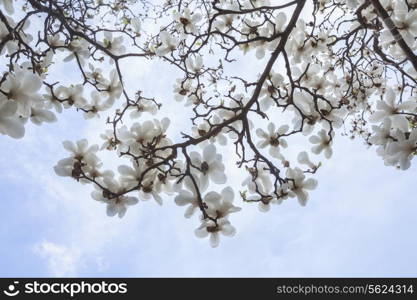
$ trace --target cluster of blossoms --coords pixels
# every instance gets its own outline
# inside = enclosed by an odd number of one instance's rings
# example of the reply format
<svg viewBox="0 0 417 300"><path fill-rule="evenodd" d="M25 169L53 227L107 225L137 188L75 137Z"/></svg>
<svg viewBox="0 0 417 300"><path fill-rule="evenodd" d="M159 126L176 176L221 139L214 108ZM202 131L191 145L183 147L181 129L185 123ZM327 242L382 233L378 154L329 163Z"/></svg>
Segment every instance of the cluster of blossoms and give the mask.
<svg viewBox="0 0 417 300"><path fill-rule="evenodd" d="M71 177L83 184L93 184L92 198L105 204L109 216L124 217L128 207L150 199L161 205L165 199L174 199L177 205L186 207L184 217L189 218L199 211L201 224L194 232L199 237L208 237L213 248L219 245L219 235L233 236L236 230L231 224L230 215L241 210L233 204L237 190L228 186L230 149L235 152L236 165L245 175L239 195L245 204L255 203L262 212L269 211L272 205L294 200L304 207L318 182L312 177L321 165L319 157L330 159L337 130L348 136L363 138L368 145L375 145L385 164L407 169L417 151L417 0L329 0L309 1L235 0L197 1L193 0L149 1L102 0L98 1L74 0L30 0L24 1L0 0L0 48L1 57L6 61L0 83L0 133L15 138L23 137L28 119L37 124L56 121L56 114L73 107L88 119L111 112L106 118L109 128L101 136L103 145L89 145L88 140L63 143L70 156L58 162L54 169L59 176ZM164 101L177 103L192 114L190 130L180 130L183 139L175 138L168 118L147 119L158 114L162 104L135 86L133 95L121 63L126 58L157 60L177 68L181 74L175 81L169 97ZM68 86L51 75L59 60L80 74L81 80ZM124 162L115 170L105 170L100 151L111 151ZM21 18L15 12L15 6L23 4L27 17ZM31 16L43 17L45 21L30 27ZM313 5L312 15L307 10L307 4ZM301 147L294 137L304 140ZM257 64L245 63L253 58Z"/></svg>

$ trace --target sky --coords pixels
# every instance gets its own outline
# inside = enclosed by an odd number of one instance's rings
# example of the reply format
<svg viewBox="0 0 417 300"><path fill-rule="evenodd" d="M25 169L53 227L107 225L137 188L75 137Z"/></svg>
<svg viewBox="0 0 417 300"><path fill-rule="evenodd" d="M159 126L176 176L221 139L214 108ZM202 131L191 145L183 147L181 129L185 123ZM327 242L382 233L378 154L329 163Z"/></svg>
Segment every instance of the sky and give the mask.
<svg viewBox="0 0 417 300"><path fill-rule="evenodd" d="M68 178L57 177L52 167L67 154L61 145L63 140L76 140L86 137L99 143L98 135L104 130L104 118L86 122L81 115L69 110L59 116L59 122L40 126L28 125L26 135L23 140L14 140L0 135L0 212L0 277L9 277L359 277L386 277L417 276L417 238L415 234L417 205L415 193L416 164L405 172L385 166L373 148L368 149L362 142L337 136L334 143L334 156L329 160L322 160L323 164L315 177L319 182L317 189L311 192L307 207L301 207L295 199L290 199L266 213L259 212L256 205L243 203L237 196L234 203L244 209L229 218L238 231L234 238L223 237L218 248L211 248L207 240L195 238L193 231L200 224L197 217L189 220L183 217L184 209L175 205L172 197L165 197L162 208L152 201L142 202L131 208L123 219L106 217L104 205L90 198L91 186L82 185ZM157 61L125 62L128 85L141 88L164 100L164 114L172 119L171 133L178 132L178 127L187 128L186 118L177 118L174 109L182 109L170 101L172 83L176 77L175 71L169 69L162 73ZM244 177L243 171L229 168L229 184L237 191L241 188L239 180ZM64 82L72 79L67 65L55 67ZM102 155L108 167L115 167L120 163L110 152ZM295 143L291 149L294 155L310 145ZM247 69L262 68L260 61L245 65ZM225 158L228 154L225 148L221 148Z"/></svg>

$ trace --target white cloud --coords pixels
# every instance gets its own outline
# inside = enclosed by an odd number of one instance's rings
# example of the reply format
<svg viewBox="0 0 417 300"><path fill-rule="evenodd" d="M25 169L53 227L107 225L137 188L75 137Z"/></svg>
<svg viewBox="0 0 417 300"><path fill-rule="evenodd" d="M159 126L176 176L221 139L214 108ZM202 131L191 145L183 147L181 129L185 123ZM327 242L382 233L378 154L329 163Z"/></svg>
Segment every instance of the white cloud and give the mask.
<svg viewBox="0 0 417 300"><path fill-rule="evenodd" d="M79 268L81 263L80 259L81 255L79 249L56 244L52 242L47 241L43 241L35 246L34 251L46 260L47 266L49 270L53 276L61 277L70 276L76 276L78 268Z"/></svg>

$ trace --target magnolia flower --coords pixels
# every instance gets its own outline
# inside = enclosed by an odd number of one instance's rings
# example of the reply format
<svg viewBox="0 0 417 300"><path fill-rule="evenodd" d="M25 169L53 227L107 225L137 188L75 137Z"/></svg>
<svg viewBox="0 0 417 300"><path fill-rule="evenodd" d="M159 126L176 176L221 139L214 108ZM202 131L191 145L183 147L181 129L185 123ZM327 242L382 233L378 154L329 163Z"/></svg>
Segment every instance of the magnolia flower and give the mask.
<svg viewBox="0 0 417 300"><path fill-rule="evenodd" d="M84 66L85 61L90 55L90 53L88 49L88 44L86 40L80 38L76 38L71 41L68 46L67 49L71 51L71 53L62 61L67 62L68 62L74 59L78 59L82 66L83 64Z"/></svg>
<svg viewBox="0 0 417 300"><path fill-rule="evenodd" d="M109 150L113 150L117 148L117 145L121 142L117 141L116 141L113 130L106 130L105 133L99 135L105 141L100 148L100 150L106 149Z"/></svg>
<svg viewBox="0 0 417 300"><path fill-rule="evenodd" d="M180 79L177 79L175 84L174 87L175 100L180 102L181 101L186 97L187 97L190 92L192 87L192 83L191 80L188 80L184 81Z"/></svg>
<svg viewBox="0 0 417 300"><path fill-rule="evenodd" d="M133 154L138 155L142 153L142 149L150 142L151 142L153 137L156 135L156 131L154 123L151 121L146 121L142 124L138 123L134 123L129 131L126 126L121 127L118 131L118 136L123 143L121 147L120 151L124 152L125 151L130 150Z"/></svg>
<svg viewBox="0 0 417 300"><path fill-rule="evenodd" d="M309 139L310 142L318 145L311 147L311 151L316 154L320 154L323 150L324 152L324 156L328 159L332 156L332 152L333 152L331 147L332 141L331 139L333 135L329 136L326 131L323 129L317 133L319 135L311 136Z"/></svg>
<svg viewBox="0 0 417 300"><path fill-rule="evenodd" d="M266 212L270 210L270 204L277 203L277 204L281 203L284 198L276 199L275 194L274 196L273 186L269 172L265 170L266 165L261 165L256 168L247 168L250 174L242 183L242 186L246 186L252 195L247 198L248 201L254 201L258 202L258 209L262 212Z"/></svg>
<svg viewBox="0 0 417 300"><path fill-rule="evenodd" d="M23 124L16 114L18 108L16 103L11 101L5 101L0 99L0 133L2 134L9 135L10 137L18 139L23 137L25 132L24 126Z"/></svg>
<svg viewBox="0 0 417 300"><path fill-rule="evenodd" d="M185 62L186 62L186 65L189 70L194 73L199 73L203 66L203 61L202 56L199 55L194 58L194 59L190 57L187 58Z"/></svg>
<svg viewBox="0 0 417 300"><path fill-rule="evenodd" d="M268 132L266 132L259 127L256 131L257 136L261 139L257 145L260 149L269 146L269 154L274 157L281 159L284 157L280 154L279 149L280 146L284 148L288 146L287 142L282 138L279 137L283 135L289 130L289 125L283 125L276 130L275 124L271 122L268 125Z"/></svg>
<svg viewBox="0 0 417 300"><path fill-rule="evenodd" d="M136 34L140 34L142 27L141 21L139 17L135 17L130 20L130 24L132 25L133 29Z"/></svg>
<svg viewBox="0 0 417 300"><path fill-rule="evenodd" d="M273 99L278 97L278 89L283 86L284 81L284 77L281 74L277 73L271 73L269 80L264 84L260 93L260 97L263 97L260 102L260 108L265 112L275 103Z"/></svg>
<svg viewBox="0 0 417 300"><path fill-rule="evenodd" d="M381 127L379 126L372 126L372 131L373 129L374 135L369 139L372 144L384 146L388 144L390 142L394 140L393 136L391 135L392 123L391 119L389 118L385 118L383 122Z"/></svg>
<svg viewBox="0 0 417 300"><path fill-rule="evenodd" d="M394 16L393 20L396 26L400 32L402 37L407 43L411 47L413 47L415 43L415 38L417 34L417 11L413 10L409 10L408 5L403 1L396 1L394 12Z"/></svg>
<svg viewBox="0 0 417 300"><path fill-rule="evenodd" d="M287 175L290 192L290 197L297 197L299 202L302 206L306 205L308 198L308 194L306 190L311 190L315 189L317 185L317 180L310 178L305 181L305 176L302 171L298 168L293 169L289 168L287 171Z"/></svg>
<svg viewBox="0 0 417 300"><path fill-rule="evenodd" d="M10 15L14 13L13 0L0 0L0 4L3 5L7 13Z"/></svg>
<svg viewBox="0 0 417 300"><path fill-rule="evenodd" d="M108 81L106 80L104 84L103 82L103 88L106 90L102 93L108 94L107 95L110 101L114 101L115 99L119 99L123 92L123 87L120 81L119 76L116 69L115 71L115 69L110 72L110 80Z"/></svg>
<svg viewBox="0 0 417 300"><path fill-rule="evenodd" d="M143 171L147 168L144 165L142 160L138 160L140 161L132 161L132 163L133 167L132 167L125 165L121 165L118 167L118 171L120 174L120 180L124 182L129 188L131 188L139 184L139 183L142 179L143 175Z"/></svg>
<svg viewBox="0 0 417 300"><path fill-rule="evenodd" d="M30 118L31 122L37 125L39 125L43 123L43 122L50 123L58 121L54 113L41 107L32 107L31 109L31 113Z"/></svg>
<svg viewBox="0 0 417 300"><path fill-rule="evenodd" d="M303 151L299 153L297 157L298 162L301 164L307 165L309 168L313 170L317 168L317 166L313 163L311 161L308 156L308 153L305 151Z"/></svg>
<svg viewBox="0 0 417 300"><path fill-rule="evenodd" d="M106 80L103 76L103 70L100 68L94 66L94 65L90 63L88 64L89 68L89 71L85 71L85 73L86 77L94 81L95 82L100 84L100 86L104 86L106 84Z"/></svg>
<svg viewBox="0 0 417 300"><path fill-rule="evenodd" d="M104 47L114 55L121 55L125 53L126 49L124 45L123 44L123 36L113 37L113 33L109 31L105 31L104 34L104 41L102 44Z"/></svg>
<svg viewBox="0 0 417 300"><path fill-rule="evenodd" d="M95 154L98 150L98 145L93 145L89 147L87 139L83 139L76 142L76 144L70 141L64 141L63 144L64 148L71 153L71 157L60 160L54 168L56 174L60 176L71 176L78 175L79 170L75 170L74 164L78 163L78 168L87 167L89 166L83 166L82 162L90 156L95 156ZM76 173L74 175L74 170Z"/></svg>
<svg viewBox="0 0 417 300"><path fill-rule="evenodd" d="M207 188L210 180L217 184L224 184L226 181L226 176L224 172L225 168L222 162L222 155L216 153L216 148L214 144L210 144L203 149L203 157L197 152L191 152L190 155L192 165L199 169L201 175L199 177L203 191Z"/></svg>
<svg viewBox="0 0 417 300"><path fill-rule="evenodd" d="M24 69L20 69L13 73L9 73L5 81L1 85L2 91L6 93L8 101L14 101L17 105L17 114L25 118L31 117L30 116L33 103L41 103L41 97L38 93L42 85L42 81L40 77L36 74Z"/></svg>
<svg viewBox="0 0 417 300"><path fill-rule="evenodd" d="M131 111L129 115L132 119L141 117L142 113L147 112L148 112L153 115L154 115L157 113L158 109L157 105L154 103L150 101L140 101L140 102L131 107Z"/></svg>
<svg viewBox="0 0 417 300"><path fill-rule="evenodd" d="M220 239L220 233L226 236L231 237L235 235L236 231L234 227L230 223L227 219L218 219L217 224L210 220L203 220L201 225L195 230L195 235L200 238L205 238L209 236L210 243L211 247L215 248L219 245Z"/></svg>
<svg viewBox="0 0 417 300"><path fill-rule="evenodd" d="M175 16L175 20L180 24L178 27L188 33L195 33L197 30L197 24L202 18L201 14L197 13L191 13L190 9L189 8L185 8L182 13L183 14L176 13Z"/></svg>
<svg viewBox="0 0 417 300"><path fill-rule="evenodd" d="M187 177L187 178L183 180L185 189L181 189L178 193L178 194L175 198L175 203L179 206L188 206L186 210L184 215L186 218L190 218L195 212L196 210L199 206L198 196L196 192L195 188L191 180Z"/></svg>
<svg viewBox="0 0 417 300"><path fill-rule="evenodd" d="M85 119L89 119L94 117L99 116L99 112L105 111L110 108L113 104L113 100L109 99L105 102L101 93L96 91L92 91L91 96L91 102L85 105L84 104L84 109L88 111L84 114Z"/></svg>
<svg viewBox="0 0 417 300"><path fill-rule="evenodd" d="M166 31L162 31L159 35L162 44L155 50L156 55L161 56L163 56L173 51L178 47L179 41L179 40Z"/></svg>
<svg viewBox="0 0 417 300"><path fill-rule="evenodd" d="M68 87L61 86L57 88L55 94L64 104L64 106L68 107L73 105L78 108L83 108L87 101L86 100L83 96L83 85L79 84L77 85L72 85Z"/></svg>
<svg viewBox="0 0 417 300"><path fill-rule="evenodd" d="M125 215L128 207L134 205L138 203L138 198L124 195L117 196L118 194L122 194L127 191L127 187L123 181L117 181L111 178L107 178L103 181L105 186L110 192L104 191L100 188L96 186L97 191L94 191L92 194L93 199L107 204L107 215L110 217L117 215L120 219Z"/></svg>
<svg viewBox="0 0 417 300"><path fill-rule="evenodd" d="M11 54L17 51L19 47L17 40L12 39L8 39L12 36L9 36L10 34L8 27L0 20L0 43L5 43L0 51L0 54L4 54L7 51L8 54ZM16 25L12 18L5 16L7 21L12 28Z"/></svg>
<svg viewBox="0 0 417 300"><path fill-rule="evenodd" d="M206 134L210 132L211 128L210 124L206 121L197 126L193 126L192 129L192 136L196 138L199 138L206 135ZM209 143L213 143L217 142L221 145L226 145L227 143L227 139L223 132L221 132L200 143L198 144L203 148L209 144ZM212 120L212 125L220 123L220 121L219 117L215 115Z"/></svg>
<svg viewBox="0 0 417 300"><path fill-rule="evenodd" d="M391 157L391 163L399 164L400 167L403 171L409 168L411 164L411 159L415 156L417 149L417 130L415 129L406 135L404 135L395 142L390 143L387 147L386 154Z"/></svg>
<svg viewBox="0 0 417 300"><path fill-rule="evenodd" d="M406 131L408 130L408 122L405 116L400 113L403 111L412 111L417 108L417 100L412 100L406 101L399 104L396 103L396 94L392 89L388 89L385 97L385 101L378 101L377 106L377 111L374 112L369 119L372 122L379 122L383 121L386 117L390 118L392 122L392 126L401 130Z"/></svg>
<svg viewBox="0 0 417 300"><path fill-rule="evenodd" d="M156 188L158 187L154 185L154 183L157 179L156 178L156 172L148 172L144 178L141 184L141 188L139 191L140 199L145 200L143 201L150 200L152 197L159 205L163 205L163 201L160 195L161 190Z"/></svg>
<svg viewBox="0 0 417 300"><path fill-rule="evenodd" d="M208 204L208 214L212 217L218 219L227 218L230 213L238 212L242 209L233 205L234 193L232 187L227 187L222 190L220 194L213 191L206 194L204 198L204 203Z"/></svg>

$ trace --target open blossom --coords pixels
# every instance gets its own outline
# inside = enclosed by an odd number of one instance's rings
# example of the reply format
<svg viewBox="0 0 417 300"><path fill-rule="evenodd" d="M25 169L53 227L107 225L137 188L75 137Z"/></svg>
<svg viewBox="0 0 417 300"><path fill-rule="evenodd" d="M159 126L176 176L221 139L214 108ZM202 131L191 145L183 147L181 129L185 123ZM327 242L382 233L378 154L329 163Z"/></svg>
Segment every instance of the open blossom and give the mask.
<svg viewBox="0 0 417 300"><path fill-rule="evenodd" d="M26 69L19 69L13 73L9 73L5 81L1 85L1 90L6 93L6 96L0 93L0 99L5 98L9 101L14 101L17 105L17 114L25 118L30 117L32 105L35 103L40 103L42 100L40 94L38 93L41 88L42 84L41 78L37 75Z"/></svg>
<svg viewBox="0 0 417 300"><path fill-rule="evenodd" d="M313 163L311 161L308 156L308 153L306 151L301 151L297 157L298 162L301 164L307 165L309 168L313 170L317 168L317 166Z"/></svg>
<svg viewBox="0 0 417 300"><path fill-rule="evenodd" d="M153 115L154 115L157 113L158 109L157 105L154 103L150 101L140 101L140 102L133 106L132 105L131 111L129 115L132 118L137 118L141 117L144 112L147 112Z"/></svg>
<svg viewBox="0 0 417 300"><path fill-rule="evenodd" d="M124 45L123 44L123 36L114 37L112 32L108 31L104 31L104 42L102 43L104 47L114 55L121 55L125 53L126 49Z"/></svg>
<svg viewBox="0 0 417 300"><path fill-rule="evenodd" d="M211 128L210 124L207 121L202 123L197 126L193 126L192 129L192 136L196 138L200 138L200 137L204 136L210 132ZM227 143L227 139L224 133L222 132L221 132L215 135L214 135L209 139L202 142L199 145L204 148L206 146L210 143L216 143L216 142L221 145L226 145ZM214 116L212 121L212 125L217 124L221 122L218 116Z"/></svg>
<svg viewBox="0 0 417 300"><path fill-rule="evenodd" d="M24 137L25 130L24 126L22 122L16 114L18 108L16 102L6 101L0 99L0 133L5 134L11 137L16 139Z"/></svg>
<svg viewBox="0 0 417 300"><path fill-rule="evenodd" d="M317 185L317 180L310 178L305 180L305 176L301 169L297 168L291 169L290 167L287 171L287 178L289 178L289 182L290 196L295 197L296 196L299 202L302 206L306 205L308 199L308 195L307 190L311 190L315 189Z"/></svg>
<svg viewBox="0 0 417 300"><path fill-rule="evenodd" d="M93 145L89 147L88 142L85 138L74 143L70 141L64 141L63 144L64 148L71 153L70 157L60 160L54 168L57 175L62 176L71 176L76 177L82 174L77 174L81 171L76 168L87 169L89 164L83 165L83 161L85 164L85 159L91 156L95 156L95 154L98 150L98 145Z"/></svg>
<svg viewBox="0 0 417 300"><path fill-rule="evenodd" d="M135 17L130 20L130 24L132 25L133 29L136 34L140 34L142 28L142 24L141 21L139 17Z"/></svg>
<svg viewBox="0 0 417 300"><path fill-rule="evenodd" d="M113 103L112 99L109 99L105 100L103 96L100 92L94 91L91 94L91 99L85 106L84 104L84 109L88 111L84 114L84 118L89 119L98 116L99 116L99 112L101 112L105 111L110 108L113 104Z"/></svg>
<svg viewBox="0 0 417 300"><path fill-rule="evenodd" d="M14 13L13 0L0 0L0 3L4 8L9 15L13 14Z"/></svg>
<svg viewBox="0 0 417 300"><path fill-rule="evenodd" d="M204 198L204 203L208 204L208 213L211 217L219 219L228 217L230 213L234 213L239 211L242 209L233 205L234 193L232 187L227 187L222 190L220 194L214 191L207 193Z"/></svg>
<svg viewBox="0 0 417 300"><path fill-rule="evenodd" d="M186 60L186 65L189 70L194 73L197 73L202 69L203 65L203 61L202 56L199 55L194 58L188 57Z"/></svg>
<svg viewBox="0 0 417 300"><path fill-rule="evenodd" d="M119 78L119 76L116 70L112 70L110 73L110 78L109 80L105 80L103 84L102 85L104 89L103 93L106 94L109 99L109 101L113 101L120 98L123 92L123 88Z"/></svg>
<svg viewBox="0 0 417 300"><path fill-rule="evenodd" d="M198 27L196 26L197 24L202 18L201 14L197 13L192 13L190 9L189 8L185 8L181 14L177 13L174 15L175 19L179 24L177 28L181 29L188 33L194 33L196 32Z"/></svg>
<svg viewBox="0 0 417 300"><path fill-rule="evenodd" d="M173 51L178 47L179 41L179 40L166 31L162 31L159 35L162 44L155 50L156 55L161 56L168 54Z"/></svg>
<svg viewBox="0 0 417 300"><path fill-rule="evenodd" d="M186 218L190 218L195 212L198 208L199 206L199 202L197 193L195 188L191 180L192 179L187 178L185 179L184 180L184 189L178 190L178 194L175 198L175 203L179 206L188 206L186 210L184 215Z"/></svg>
<svg viewBox="0 0 417 300"><path fill-rule="evenodd" d="M408 122L405 116L400 112L405 111L412 111L417 108L417 101L413 100L405 101L399 104L396 103L396 94L392 89L388 89L385 96L385 101L377 101L377 110L370 116L370 121L375 122L381 122L387 117L391 119L393 127L404 131L408 131Z"/></svg>
<svg viewBox="0 0 417 300"><path fill-rule="evenodd" d="M211 247L218 247L220 240L220 234L230 237L235 236L236 230L231 224L228 220L224 218L217 220L217 225L214 221L207 219L208 220L203 220L201 225L195 230L195 235L200 238L204 238L209 237Z"/></svg>
<svg viewBox="0 0 417 300"><path fill-rule="evenodd" d="M76 38L71 41L67 48L72 52L62 61L67 62L68 62L75 59L76 60L78 59L82 66L85 64L85 59L87 59L90 55L90 53L88 49L88 42L85 40L80 38Z"/></svg>
<svg viewBox="0 0 417 300"><path fill-rule="evenodd" d="M86 104L86 100L83 96L83 89L84 91L83 85L79 84L77 85L71 85L68 87L63 86L59 86L56 90L55 95L62 101L63 101L65 107L68 107L73 105L78 108L82 108Z"/></svg>
<svg viewBox="0 0 417 300"><path fill-rule="evenodd" d="M396 26L399 30L403 38L410 47L413 47L415 43L415 38L417 34L417 11L413 10L409 10L408 5L403 1L395 1L395 7L393 17L393 21Z"/></svg>
<svg viewBox="0 0 417 300"><path fill-rule="evenodd" d="M138 199L135 197L124 195L117 195L122 194L127 191L128 187L127 187L125 182L121 181L117 181L112 178L106 178L104 181L104 185L109 192L108 192L96 187L97 190L92 193L92 197L96 200L107 204L107 215L110 217L117 215L120 219L125 215L128 207L134 205L138 203Z"/></svg>
<svg viewBox="0 0 417 300"><path fill-rule="evenodd" d="M410 132L410 133L398 135L397 141L391 143L387 146L386 151L387 158L385 161L392 165L399 165L402 170L405 170L409 168L411 164L411 159L415 156L417 149L417 130L415 129Z"/></svg>
<svg viewBox="0 0 417 300"><path fill-rule="evenodd" d="M331 157L333 152L331 146L332 142L331 137L333 136L329 136L327 132L323 129L317 133L319 134L317 135L311 136L309 140L312 144L317 144L311 148L311 151L316 154L321 154L319 153L324 152L324 156L328 159Z"/></svg>
<svg viewBox="0 0 417 300"><path fill-rule="evenodd" d="M58 120L57 119L54 113L46 109L39 105L40 106L33 106L31 109L31 113L30 118L31 122L37 125L39 125L45 122L48 123L56 122Z"/></svg>
<svg viewBox="0 0 417 300"><path fill-rule="evenodd" d="M156 180L156 174L155 170L150 171L145 174L144 172L148 167L144 165L142 159L138 162L132 161L133 165L133 168L125 165L119 166L118 170L121 175L121 179L128 187L132 188L136 186L140 183L140 186L138 190L140 199L145 201L152 198L160 205L162 205L162 199L160 195L160 190L155 189L154 183Z"/></svg>
<svg viewBox="0 0 417 300"><path fill-rule="evenodd" d="M271 122L268 125L268 132L266 132L259 127L256 131L257 136L261 139L257 145L260 149L269 146L269 154L274 157L278 158L283 159L283 157L279 151L279 147L287 148L288 144L281 136L285 134L289 129L289 125L282 125L276 130L275 124Z"/></svg>
<svg viewBox="0 0 417 300"><path fill-rule="evenodd" d="M226 176L224 172L225 168L222 162L222 154L217 154L215 144L210 144L203 149L203 155L197 152L191 152L190 155L191 161L193 165L198 168L200 172L198 173L202 188L205 189L209 186L209 180L210 180L217 184L224 184L226 181Z"/></svg>
<svg viewBox="0 0 417 300"><path fill-rule="evenodd" d="M395 139L391 133L392 129L392 122L390 118L385 118L381 126L375 126L377 125L372 126L372 129L374 133L372 137L370 138L370 142L376 145L380 145L385 147L388 143L393 141Z"/></svg>

